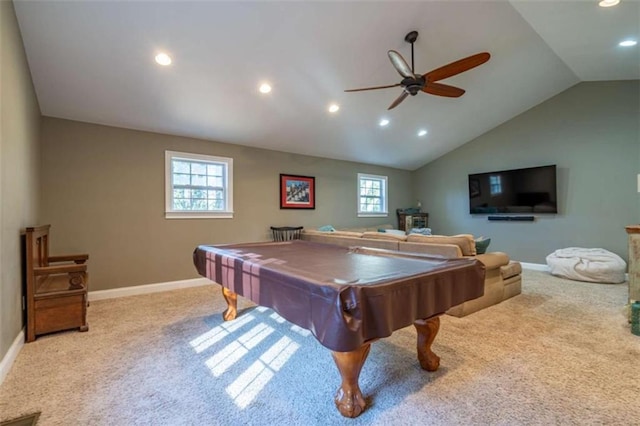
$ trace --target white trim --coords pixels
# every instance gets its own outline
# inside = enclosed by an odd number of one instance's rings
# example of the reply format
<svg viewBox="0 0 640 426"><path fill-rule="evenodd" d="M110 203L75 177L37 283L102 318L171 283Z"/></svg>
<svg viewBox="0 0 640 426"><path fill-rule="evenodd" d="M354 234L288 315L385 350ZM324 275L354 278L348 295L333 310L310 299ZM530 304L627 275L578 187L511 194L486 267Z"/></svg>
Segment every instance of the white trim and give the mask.
<svg viewBox="0 0 640 426"><path fill-rule="evenodd" d="M522 267L522 268L532 270L548 272L550 271L549 267L545 264L540 264L532 263L520 262Z"/></svg>
<svg viewBox="0 0 640 426"><path fill-rule="evenodd" d="M90 291L88 294L89 301L92 301L123 297L146 294L193 287L208 285L213 284L213 281L205 278L195 278L197 279L192 279L169 282L143 285L134 286L105 290Z"/></svg>
<svg viewBox="0 0 640 426"><path fill-rule="evenodd" d="M182 212L175 211L171 212L165 212L165 219L199 219L222 218L233 218L233 212L222 212L218 213L212 212L204 212L188 211Z"/></svg>
<svg viewBox="0 0 640 426"><path fill-rule="evenodd" d="M233 159L231 158L208 155L179 152L166 150L165 153L165 219L172 219L233 218ZM225 211L214 211L210 210L202 211L182 211L173 209L173 200L172 161L175 159L192 160L207 163L220 164L224 165L224 200Z"/></svg>
<svg viewBox="0 0 640 426"><path fill-rule="evenodd" d="M388 208L388 177L386 176L361 173L357 173L357 217L386 217L389 215ZM364 180L373 180L380 181L382 185L382 193L381 198L383 205L382 207L383 211L376 212L366 211L362 211L360 201L361 181Z"/></svg>
<svg viewBox="0 0 640 426"><path fill-rule="evenodd" d="M3 358L0 362L0 386L4 381L4 380L8 374L20 351L24 345L25 341L24 328L18 334L7 352Z"/></svg>

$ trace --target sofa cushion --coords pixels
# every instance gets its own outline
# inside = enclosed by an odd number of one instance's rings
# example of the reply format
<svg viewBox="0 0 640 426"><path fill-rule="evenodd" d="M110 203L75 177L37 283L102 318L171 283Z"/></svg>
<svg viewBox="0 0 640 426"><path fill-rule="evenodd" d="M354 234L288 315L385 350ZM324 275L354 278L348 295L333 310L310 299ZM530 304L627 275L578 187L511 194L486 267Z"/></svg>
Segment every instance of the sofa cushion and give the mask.
<svg viewBox="0 0 640 426"><path fill-rule="evenodd" d="M368 231L374 232L378 231L382 229L394 229L393 225L389 224L380 224L382 225L378 225L369 227L361 227L347 228L343 228L341 229L345 231L360 232L370 232Z"/></svg>
<svg viewBox="0 0 640 426"><path fill-rule="evenodd" d="M473 235L469 234L462 234L451 236L433 235L409 234L407 238L408 242L440 244L454 244L459 246L464 256L472 256L476 255L475 241Z"/></svg>
<svg viewBox="0 0 640 426"><path fill-rule="evenodd" d="M507 279L513 277L522 273L522 268L520 262L514 261L510 261L508 265L504 266L501 266L501 272L503 279Z"/></svg>
<svg viewBox="0 0 640 426"><path fill-rule="evenodd" d="M374 239L390 240L397 241L406 241L408 236L399 234L386 232L373 232L369 231L363 233L362 236L363 238Z"/></svg>
<svg viewBox="0 0 640 426"><path fill-rule="evenodd" d="M510 260L509 256L505 253L501 252L491 252L489 253L476 255L475 258L482 262L487 270L497 269L503 266L507 266L509 264Z"/></svg>
<svg viewBox="0 0 640 426"><path fill-rule="evenodd" d="M378 232L383 232L391 234L405 236L407 235L405 231L397 229L386 229L382 228L384 229L378 230Z"/></svg>
<svg viewBox="0 0 640 426"><path fill-rule="evenodd" d="M345 231L337 230L332 232L328 233L329 235L338 237L342 236L345 237L354 237L358 238L363 236L363 233L361 232L349 231Z"/></svg>

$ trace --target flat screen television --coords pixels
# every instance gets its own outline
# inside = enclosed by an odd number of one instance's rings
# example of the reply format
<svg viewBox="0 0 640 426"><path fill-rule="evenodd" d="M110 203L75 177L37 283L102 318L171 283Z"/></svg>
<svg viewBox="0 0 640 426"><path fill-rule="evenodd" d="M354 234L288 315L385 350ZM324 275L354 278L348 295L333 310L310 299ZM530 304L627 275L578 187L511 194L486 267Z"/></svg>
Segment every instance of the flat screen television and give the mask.
<svg viewBox="0 0 640 426"><path fill-rule="evenodd" d="M473 174L469 174L469 198L470 214L494 214L543 213L558 214L557 201L556 178L556 165L544 166Z"/></svg>

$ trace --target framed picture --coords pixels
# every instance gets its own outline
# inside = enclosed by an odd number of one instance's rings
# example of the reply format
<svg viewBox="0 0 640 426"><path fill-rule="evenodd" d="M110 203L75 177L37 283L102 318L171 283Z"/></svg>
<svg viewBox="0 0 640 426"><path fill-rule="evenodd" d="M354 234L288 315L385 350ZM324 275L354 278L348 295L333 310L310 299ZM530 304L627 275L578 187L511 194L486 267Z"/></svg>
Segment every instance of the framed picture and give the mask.
<svg viewBox="0 0 640 426"><path fill-rule="evenodd" d="M479 196L481 195L480 190L480 184L479 180L475 179L470 179L469 182L469 194L470 198L474 198Z"/></svg>
<svg viewBox="0 0 640 426"><path fill-rule="evenodd" d="M315 209L315 177L280 174L280 209Z"/></svg>

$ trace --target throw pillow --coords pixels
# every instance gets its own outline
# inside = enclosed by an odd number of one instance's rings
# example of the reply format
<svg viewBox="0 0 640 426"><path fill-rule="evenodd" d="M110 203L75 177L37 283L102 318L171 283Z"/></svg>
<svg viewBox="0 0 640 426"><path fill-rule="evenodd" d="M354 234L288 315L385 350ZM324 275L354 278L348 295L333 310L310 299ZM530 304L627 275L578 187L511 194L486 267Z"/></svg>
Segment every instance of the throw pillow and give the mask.
<svg viewBox="0 0 640 426"><path fill-rule="evenodd" d="M480 237L475 240L476 252L478 254L484 254L486 251L491 241L491 238Z"/></svg>
<svg viewBox="0 0 640 426"><path fill-rule="evenodd" d="M412 228L409 233L410 234L414 234L431 235L431 228Z"/></svg>

